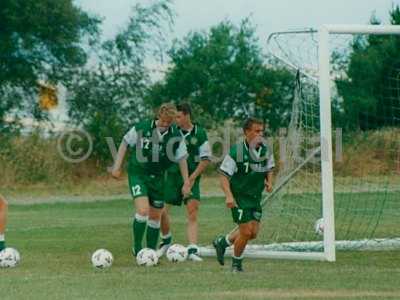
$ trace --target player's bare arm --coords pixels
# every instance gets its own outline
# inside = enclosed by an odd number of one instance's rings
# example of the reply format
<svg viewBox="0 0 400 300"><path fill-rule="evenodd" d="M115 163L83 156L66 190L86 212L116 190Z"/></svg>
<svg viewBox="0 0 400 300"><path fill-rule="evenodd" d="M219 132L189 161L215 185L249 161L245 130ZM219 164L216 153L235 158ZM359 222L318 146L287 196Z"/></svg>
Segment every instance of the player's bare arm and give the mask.
<svg viewBox="0 0 400 300"><path fill-rule="evenodd" d="M210 160L206 159L201 161L195 170L192 174L191 173L189 179L193 184L197 177L198 177L203 173L210 163Z"/></svg>
<svg viewBox="0 0 400 300"><path fill-rule="evenodd" d="M265 179L265 184L266 190L269 194L270 193L273 191L273 172L271 171L269 172L268 172Z"/></svg>
<svg viewBox="0 0 400 300"><path fill-rule="evenodd" d="M232 208L236 206L235 202L234 197L231 190L230 185L229 179L224 175L220 174L220 181L221 187L225 195L225 201L226 205L228 208Z"/></svg>
<svg viewBox="0 0 400 300"><path fill-rule="evenodd" d="M123 140L120 145L118 151L117 155L116 160L111 173L112 177L116 178L117 179L121 177L121 167L123 163L127 150L128 144Z"/></svg>
<svg viewBox="0 0 400 300"><path fill-rule="evenodd" d="M182 193L185 197L186 196L190 194L191 187L191 183L189 179L188 167L186 158L184 158L179 161L179 166L182 178L183 178L184 182L182 189Z"/></svg>

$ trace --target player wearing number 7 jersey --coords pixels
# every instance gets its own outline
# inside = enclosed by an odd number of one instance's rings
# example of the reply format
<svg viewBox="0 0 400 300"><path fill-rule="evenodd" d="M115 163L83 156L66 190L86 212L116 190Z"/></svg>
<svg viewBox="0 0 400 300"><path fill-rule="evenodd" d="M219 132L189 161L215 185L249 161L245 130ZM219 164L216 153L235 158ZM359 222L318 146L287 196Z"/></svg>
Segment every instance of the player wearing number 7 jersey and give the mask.
<svg viewBox="0 0 400 300"><path fill-rule="evenodd" d="M159 108L158 118L154 120L146 120L138 123L125 135L119 148L117 158L112 173L113 177L120 178L120 171L128 146L131 148L128 170L129 186L135 204L136 212L133 224L133 245L132 249L134 256L142 249L142 245L145 232L147 247L156 250L158 242L160 227L160 221L162 210L164 206L164 173L174 163L179 162L179 167L184 183L182 188L182 192L185 196L190 193L191 185L188 175L188 170L186 158L187 154L186 146L175 126L172 125L177 112L175 106L171 104L164 104Z"/></svg>
<svg viewBox="0 0 400 300"><path fill-rule="evenodd" d="M238 224L238 229L226 237L221 236L214 240L213 244L216 250L219 263L223 266L225 250L230 245L234 244L234 254L232 258L232 271L237 272L243 271L242 266L243 252L248 242L257 236L262 215L261 200L264 187L268 192L272 192L272 171L274 167L274 161L273 154L263 141L263 137L264 127L263 122L253 118L249 118L245 123L243 127L244 135L244 141L231 147L229 154L226 155L219 169L221 184L223 190L226 198L226 205L231 211L234 222Z"/></svg>

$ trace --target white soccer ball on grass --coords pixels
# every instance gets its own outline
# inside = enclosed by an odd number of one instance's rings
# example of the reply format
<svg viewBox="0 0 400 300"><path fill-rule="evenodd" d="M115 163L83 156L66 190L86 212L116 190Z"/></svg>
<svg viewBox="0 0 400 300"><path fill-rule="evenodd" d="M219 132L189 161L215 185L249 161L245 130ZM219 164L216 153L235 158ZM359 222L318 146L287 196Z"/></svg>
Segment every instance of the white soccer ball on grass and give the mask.
<svg viewBox="0 0 400 300"><path fill-rule="evenodd" d="M12 248L6 248L0 252L0 268L12 268L16 267L19 263L21 258L19 253L16 249Z"/></svg>
<svg viewBox="0 0 400 300"><path fill-rule="evenodd" d="M136 261L139 266L143 266L150 267L157 265L158 261L158 257L156 251L152 249L148 248L143 248L145 249L140 250L136 257Z"/></svg>
<svg viewBox="0 0 400 300"><path fill-rule="evenodd" d="M188 256L188 252L187 248L182 245L178 244L174 244L169 247L166 254L167 259L171 262L182 262L186 260Z"/></svg>
<svg viewBox="0 0 400 300"><path fill-rule="evenodd" d="M92 265L96 268L103 269L111 267L113 262L113 257L112 253L105 249L97 249L93 254L91 258Z"/></svg>

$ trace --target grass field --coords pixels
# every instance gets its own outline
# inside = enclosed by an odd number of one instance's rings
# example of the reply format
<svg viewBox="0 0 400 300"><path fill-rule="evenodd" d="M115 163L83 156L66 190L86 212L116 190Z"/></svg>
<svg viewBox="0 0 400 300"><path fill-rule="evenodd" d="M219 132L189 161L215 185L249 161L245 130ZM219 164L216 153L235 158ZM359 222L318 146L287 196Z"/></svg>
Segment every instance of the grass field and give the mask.
<svg viewBox="0 0 400 300"><path fill-rule="evenodd" d="M185 299L384 299L400 299L400 251L386 252L340 252L336 263L300 261L254 260L246 259L244 265L246 272L242 274L232 274L229 269L230 259L227 266L221 268L214 259L208 258L202 263L185 262L179 265L168 263L164 258L157 268L141 268L136 266L130 253L132 205L131 201L118 200L109 202L44 204L26 205L11 205L7 238L8 245L16 248L21 252L22 258L21 265L17 268L0 270L0 299ZM203 201L200 218L200 244L209 244L214 236L230 228L230 213L224 209L223 198L208 198ZM90 266L90 254L97 248L108 248L114 255L115 261L113 267L107 270L95 270ZM184 243L184 214L181 207L173 211L173 230L176 242Z"/></svg>

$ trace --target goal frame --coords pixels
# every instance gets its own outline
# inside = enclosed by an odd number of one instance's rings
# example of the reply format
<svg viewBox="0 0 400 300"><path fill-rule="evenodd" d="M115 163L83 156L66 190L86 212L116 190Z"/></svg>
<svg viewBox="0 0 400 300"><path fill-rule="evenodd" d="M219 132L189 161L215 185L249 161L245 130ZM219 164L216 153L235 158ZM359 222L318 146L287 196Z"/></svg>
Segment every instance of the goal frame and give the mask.
<svg viewBox="0 0 400 300"><path fill-rule="evenodd" d="M335 241L334 187L333 164L332 119L332 97L331 93L332 81L330 73L331 67L330 56L331 58L331 50L329 44L329 38L331 34L341 35L350 34L389 35L400 35L400 25L337 25L327 24L321 26L317 29L310 29L276 32L269 35L267 45L274 36L281 34L316 34L318 45L318 79L304 72L302 74L314 82L318 82L320 110L320 119L325 121L320 121L320 136L322 199L322 212L324 223L323 245L324 250L320 252L302 252L280 251L272 251L262 247L252 250L248 246L245 252L248 257L261 258L291 259L304 260L316 260L332 262L336 262L336 247L340 247L340 241ZM213 248L202 248L200 251L203 256L215 256ZM287 65L297 71L297 67L278 55L272 54L278 59L285 62ZM231 255L231 248L226 253Z"/></svg>
<svg viewBox="0 0 400 300"><path fill-rule="evenodd" d="M320 119L325 121L320 123L321 157L322 202L323 206L324 230L324 259L333 263L336 259L335 238L334 205L334 190L332 142L332 125L331 108L332 102L330 69L331 71L329 40L330 34L358 34L381 35L400 35L400 25L322 25L318 31L318 49L319 69Z"/></svg>

